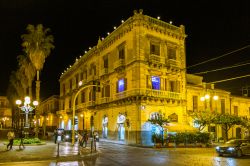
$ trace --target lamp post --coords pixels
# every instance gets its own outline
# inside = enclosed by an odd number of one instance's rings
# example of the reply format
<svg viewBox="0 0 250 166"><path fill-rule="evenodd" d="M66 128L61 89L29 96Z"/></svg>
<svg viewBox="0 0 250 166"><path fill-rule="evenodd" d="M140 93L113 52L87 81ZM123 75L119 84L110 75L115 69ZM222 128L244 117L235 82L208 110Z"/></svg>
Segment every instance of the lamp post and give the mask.
<svg viewBox="0 0 250 166"><path fill-rule="evenodd" d="M19 106L23 103L22 102L21 100L16 100L16 103L21 110L25 113L25 122L24 129L26 129L25 136L26 138L28 133L29 132L27 132L30 126L29 125L28 118L28 114L35 109L38 104L38 102L37 101L33 101L33 106L30 105L31 101L29 96L26 96L24 100L23 106Z"/></svg>
<svg viewBox="0 0 250 166"><path fill-rule="evenodd" d="M83 90L90 87L101 87L98 85L86 85L88 86L84 86L79 89L76 93L73 98L73 102L72 105L73 103L72 114L72 145L74 145L75 141L75 124L74 120L75 116L75 105L76 99L79 93ZM82 81L80 81L79 84L80 87L82 85Z"/></svg>

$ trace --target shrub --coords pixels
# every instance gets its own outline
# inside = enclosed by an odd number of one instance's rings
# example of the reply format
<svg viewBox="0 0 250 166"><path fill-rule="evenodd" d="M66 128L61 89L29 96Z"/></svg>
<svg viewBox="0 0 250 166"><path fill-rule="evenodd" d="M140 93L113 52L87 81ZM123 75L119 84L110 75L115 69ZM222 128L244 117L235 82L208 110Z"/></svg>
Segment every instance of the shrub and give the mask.
<svg viewBox="0 0 250 166"><path fill-rule="evenodd" d="M161 143L162 141L162 135L160 134L153 133L152 136L152 142L157 143Z"/></svg>
<svg viewBox="0 0 250 166"><path fill-rule="evenodd" d="M23 141L24 144L37 144L41 143L41 140L38 138L24 138ZM20 139L15 139L14 142L14 144L18 145L19 143L20 145Z"/></svg>

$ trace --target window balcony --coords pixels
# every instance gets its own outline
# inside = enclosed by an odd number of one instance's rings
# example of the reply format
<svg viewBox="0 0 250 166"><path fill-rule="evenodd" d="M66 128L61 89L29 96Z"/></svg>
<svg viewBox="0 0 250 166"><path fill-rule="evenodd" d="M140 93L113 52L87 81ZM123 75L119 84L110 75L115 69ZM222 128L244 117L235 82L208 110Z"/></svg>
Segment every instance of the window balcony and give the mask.
<svg viewBox="0 0 250 166"><path fill-rule="evenodd" d="M123 67L125 64L125 60L124 59L120 59L114 63L114 69L121 67Z"/></svg>
<svg viewBox="0 0 250 166"><path fill-rule="evenodd" d="M91 107L96 105L96 101L90 101L86 103L86 107Z"/></svg>
<svg viewBox="0 0 250 166"><path fill-rule="evenodd" d="M72 109L71 108L67 108L66 111L66 113L71 113L72 111Z"/></svg>
<svg viewBox="0 0 250 166"><path fill-rule="evenodd" d="M102 104L111 102L112 100L112 98L110 97L102 97L104 98L100 98L98 101L98 104Z"/></svg>
<svg viewBox="0 0 250 166"><path fill-rule="evenodd" d="M87 103L86 105L86 103L81 103L76 105L76 110L86 108Z"/></svg>
<svg viewBox="0 0 250 166"><path fill-rule="evenodd" d="M145 96L156 97L160 98L175 99L180 100L181 98L181 97L180 93L175 92L165 91L149 89L134 89L130 90L122 92L115 94L115 98L113 99L120 99L125 98L131 96Z"/></svg>
<svg viewBox="0 0 250 166"><path fill-rule="evenodd" d="M176 60L172 59L167 59L166 61L166 65L169 66L180 67L180 62Z"/></svg>
<svg viewBox="0 0 250 166"><path fill-rule="evenodd" d="M101 71L101 76L104 75L108 74L108 68L103 68Z"/></svg>
<svg viewBox="0 0 250 166"><path fill-rule="evenodd" d="M150 54L149 59L150 62L158 64L165 64L165 58L158 55L152 54Z"/></svg>

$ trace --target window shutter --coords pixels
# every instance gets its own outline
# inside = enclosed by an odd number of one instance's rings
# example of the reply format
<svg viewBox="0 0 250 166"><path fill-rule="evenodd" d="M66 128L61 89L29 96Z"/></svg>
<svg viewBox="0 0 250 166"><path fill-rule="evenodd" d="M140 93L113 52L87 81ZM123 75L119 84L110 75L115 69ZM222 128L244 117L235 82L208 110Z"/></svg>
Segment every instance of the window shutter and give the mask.
<svg viewBox="0 0 250 166"><path fill-rule="evenodd" d="M102 97L104 97L104 87L102 87Z"/></svg>
<svg viewBox="0 0 250 166"><path fill-rule="evenodd" d="M126 92L127 88L127 78L124 78L124 89Z"/></svg>
<svg viewBox="0 0 250 166"><path fill-rule="evenodd" d="M180 81L176 81L176 92L180 92Z"/></svg>
<svg viewBox="0 0 250 166"><path fill-rule="evenodd" d="M160 76L160 90L164 90L164 78L161 78Z"/></svg>
<svg viewBox="0 0 250 166"><path fill-rule="evenodd" d="M106 97L110 97L110 85L107 85L106 88L106 92L105 90L106 94Z"/></svg>
<svg viewBox="0 0 250 166"><path fill-rule="evenodd" d="M147 88L152 89L152 87L151 76L147 75Z"/></svg>
<svg viewBox="0 0 250 166"><path fill-rule="evenodd" d="M118 90L119 86L118 88L119 79L116 83L116 93L120 92Z"/></svg>

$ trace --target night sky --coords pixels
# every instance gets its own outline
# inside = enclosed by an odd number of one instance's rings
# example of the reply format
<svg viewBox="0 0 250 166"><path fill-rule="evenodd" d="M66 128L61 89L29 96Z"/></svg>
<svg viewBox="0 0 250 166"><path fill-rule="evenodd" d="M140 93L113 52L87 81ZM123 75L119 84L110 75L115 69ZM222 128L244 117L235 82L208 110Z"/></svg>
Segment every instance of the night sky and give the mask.
<svg viewBox="0 0 250 166"><path fill-rule="evenodd" d="M250 0L240 0L236 1L220 0L215 1L209 0L195 0L191 1L175 0L136 0L102 0L98 1L92 0L81 0L77 1L71 0L0 0L0 55L1 59L0 64L0 95L6 95L6 90L8 85L10 72L17 69L17 56L23 53L21 46L21 35L27 32L25 29L28 24L43 24L46 28L50 28L55 40L54 44L55 48L46 60L41 75L41 100L55 94L59 94L59 79L62 72L70 65L72 65L76 58L83 54L85 50L96 45L99 37L106 37L107 32L112 32L114 26L119 26L122 19L126 19L133 15L133 9L143 9L143 14L155 17L159 16L166 22L173 21L173 25L180 26L182 23L185 27L187 36L186 41L186 51L187 67L241 48L250 44ZM250 48L229 55L215 61L191 68L188 68L188 73L194 73L233 65L237 64L250 62ZM204 75L204 81L210 82L250 74L250 64L244 66ZM216 87L231 91L235 94L241 94L241 89L243 86L250 85L250 77L243 78L214 85Z"/></svg>

